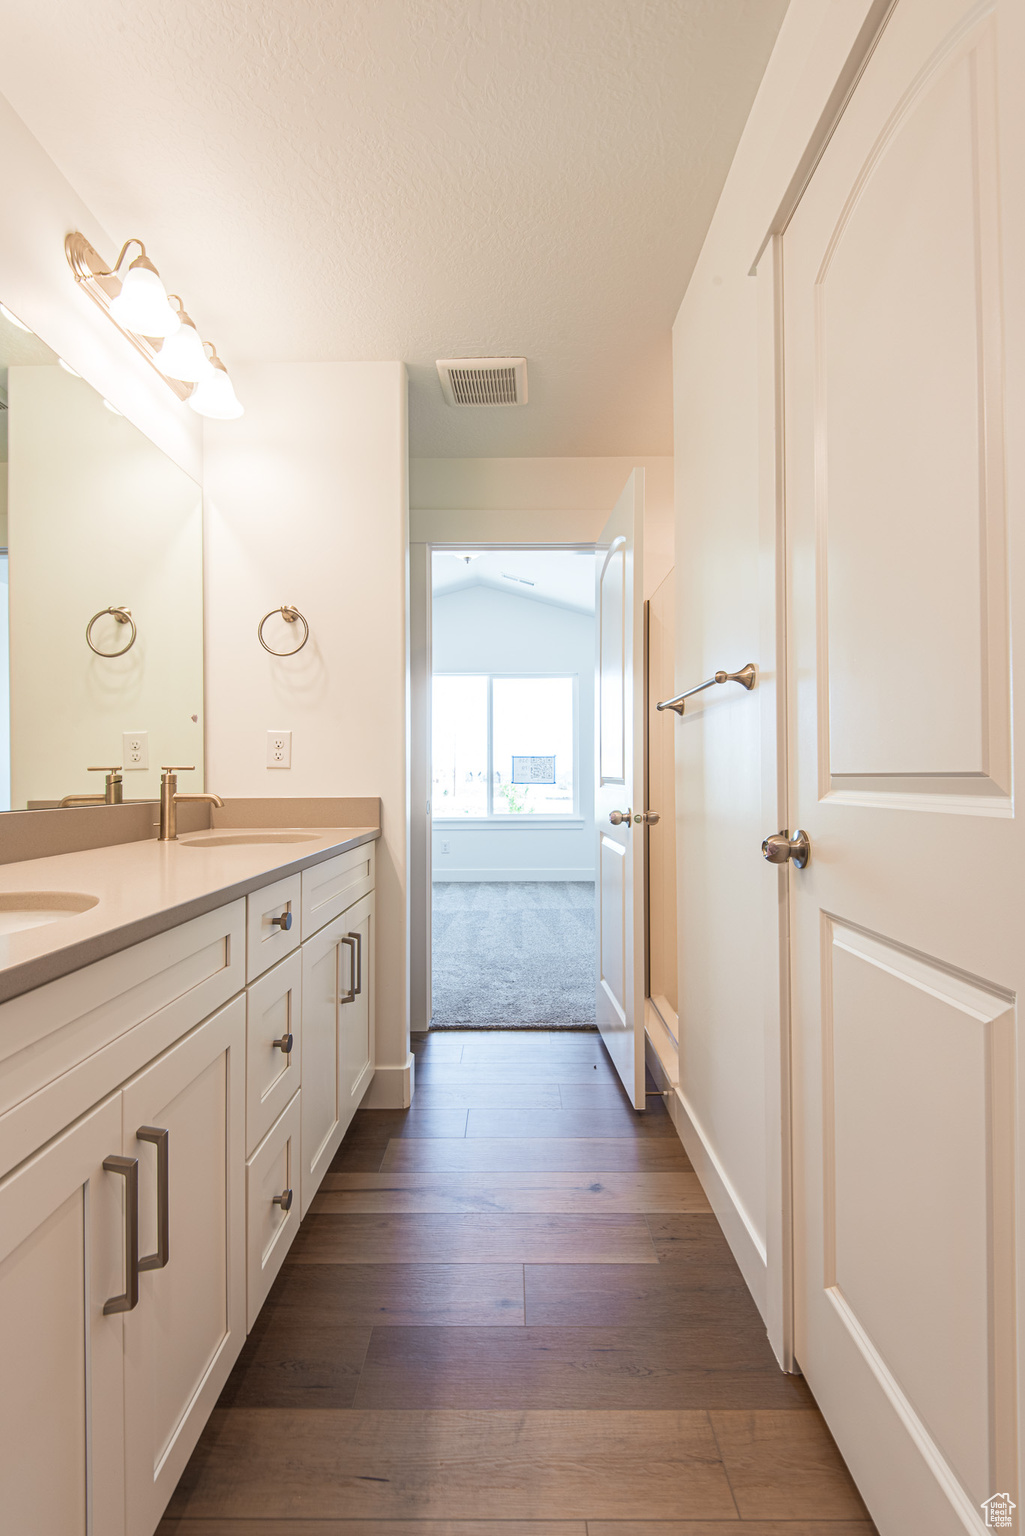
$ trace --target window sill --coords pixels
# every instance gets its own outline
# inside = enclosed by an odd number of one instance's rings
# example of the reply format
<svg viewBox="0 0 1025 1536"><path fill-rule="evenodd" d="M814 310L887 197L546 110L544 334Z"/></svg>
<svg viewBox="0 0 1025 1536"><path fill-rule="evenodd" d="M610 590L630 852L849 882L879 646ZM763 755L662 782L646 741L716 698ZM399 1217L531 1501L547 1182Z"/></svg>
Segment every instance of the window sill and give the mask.
<svg viewBox="0 0 1025 1536"><path fill-rule="evenodd" d="M432 828L443 828L447 832L463 828L469 830L508 830L513 831L536 830L581 830L588 824L585 817L571 815L498 815L491 817L433 817Z"/></svg>

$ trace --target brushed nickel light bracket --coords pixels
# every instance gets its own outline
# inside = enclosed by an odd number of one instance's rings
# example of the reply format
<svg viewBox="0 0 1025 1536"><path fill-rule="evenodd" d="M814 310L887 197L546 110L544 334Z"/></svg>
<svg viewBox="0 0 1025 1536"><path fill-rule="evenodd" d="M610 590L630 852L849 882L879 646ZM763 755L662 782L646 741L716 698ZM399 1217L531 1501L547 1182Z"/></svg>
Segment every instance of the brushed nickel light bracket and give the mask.
<svg viewBox="0 0 1025 1536"><path fill-rule="evenodd" d="M76 281L150 365L179 400L186 401L193 392L194 385L170 378L160 368L156 360L158 349L149 338L138 335L122 326L111 312L110 305L120 294L122 284L117 272L130 246L137 244L145 257L145 248L141 240L133 239L125 243L113 267L109 267L83 234L77 231L66 235L65 252Z"/></svg>

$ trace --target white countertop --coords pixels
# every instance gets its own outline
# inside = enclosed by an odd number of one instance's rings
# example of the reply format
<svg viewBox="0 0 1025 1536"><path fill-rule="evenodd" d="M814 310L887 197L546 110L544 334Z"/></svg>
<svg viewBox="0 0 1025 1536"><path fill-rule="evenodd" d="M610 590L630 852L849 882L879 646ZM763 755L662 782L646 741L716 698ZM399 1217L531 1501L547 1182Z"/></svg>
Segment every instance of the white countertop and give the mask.
<svg viewBox="0 0 1025 1536"><path fill-rule="evenodd" d="M0 936L0 1003L234 900L254 890L380 836L378 827L303 828L294 829L296 842L203 847L204 840L226 833L226 828L185 835L170 843L149 839L0 865L0 893L77 892L99 898L90 909L49 923ZM285 837L292 828L266 828L267 836ZM259 835L259 829L245 828L247 835Z"/></svg>

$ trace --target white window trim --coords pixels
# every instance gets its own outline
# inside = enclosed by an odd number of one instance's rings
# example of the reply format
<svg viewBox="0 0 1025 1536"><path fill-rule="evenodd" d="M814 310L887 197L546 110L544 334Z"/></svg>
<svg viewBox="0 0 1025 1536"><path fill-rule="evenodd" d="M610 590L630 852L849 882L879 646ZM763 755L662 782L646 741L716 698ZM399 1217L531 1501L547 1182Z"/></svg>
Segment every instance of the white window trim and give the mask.
<svg viewBox="0 0 1025 1536"><path fill-rule="evenodd" d="M432 819L432 827L448 832L460 829L479 831L521 831L582 830L587 823L583 816L559 813L538 815L526 813L509 815L501 813L491 817L472 816L440 816Z"/></svg>
<svg viewBox="0 0 1025 1536"><path fill-rule="evenodd" d="M526 825L538 827L583 827L585 818L581 818L579 674L565 671L541 672L520 670L483 672L479 669L445 670L432 673L432 684L434 677L483 677L487 679L487 744L486 777L487 814L483 817L438 816L432 818L432 826L492 828L502 826L521 831ZM494 811L493 702L493 683L496 678L531 679L566 678L572 682L573 734L573 809L564 813L545 813L541 814L500 812ZM433 788L433 763L431 777Z"/></svg>

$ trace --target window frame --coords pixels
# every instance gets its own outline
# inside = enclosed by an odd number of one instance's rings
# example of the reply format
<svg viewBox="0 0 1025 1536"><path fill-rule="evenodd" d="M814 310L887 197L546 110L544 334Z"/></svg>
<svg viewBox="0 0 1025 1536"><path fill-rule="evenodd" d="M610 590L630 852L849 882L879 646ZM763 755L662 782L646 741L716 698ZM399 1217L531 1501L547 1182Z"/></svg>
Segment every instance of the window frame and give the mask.
<svg viewBox="0 0 1025 1536"><path fill-rule="evenodd" d="M582 826L580 772L580 739L579 674L566 671L550 672L470 669L431 671L432 693L434 678L483 677L487 682L486 749L486 811L485 815L434 815L433 785L434 781L433 728L431 734L431 798L432 824L456 827L563 827ZM536 680L559 679L569 680L572 685L573 796L572 811L543 813L496 811L494 807L494 727L493 684L496 679Z"/></svg>

